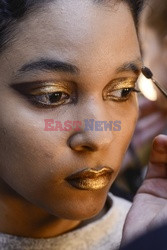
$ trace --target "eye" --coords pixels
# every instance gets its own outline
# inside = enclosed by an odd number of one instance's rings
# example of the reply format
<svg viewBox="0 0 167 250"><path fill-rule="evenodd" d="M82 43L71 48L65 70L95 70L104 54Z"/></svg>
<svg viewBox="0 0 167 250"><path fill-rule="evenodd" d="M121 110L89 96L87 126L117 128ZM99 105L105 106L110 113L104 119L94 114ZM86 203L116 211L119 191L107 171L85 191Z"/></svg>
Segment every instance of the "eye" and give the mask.
<svg viewBox="0 0 167 250"><path fill-rule="evenodd" d="M70 96L70 95L64 92L59 91L57 92L51 93L40 95L33 95L28 97L37 105L48 106L56 106L69 103L71 101Z"/></svg>
<svg viewBox="0 0 167 250"><path fill-rule="evenodd" d="M136 89L135 90L135 85L137 81L137 79L131 78L119 78L121 79L116 79L111 82L107 85L103 91L104 100L110 100L114 101L121 102L128 100L133 92L141 92Z"/></svg>
<svg viewBox="0 0 167 250"><path fill-rule="evenodd" d="M112 91L110 94L107 94L107 97L112 99L116 101L124 101L128 99L132 93L133 92L138 92L136 93L140 92L140 91L134 88L125 88L121 89Z"/></svg>
<svg viewBox="0 0 167 250"><path fill-rule="evenodd" d="M48 82L49 83L45 82L40 86L38 87L34 86L29 90L25 94L30 102L34 105L37 106L44 108L52 108L56 106L64 105L70 103L74 103L76 100L76 93L75 89L73 85L67 82L52 83Z"/></svg>

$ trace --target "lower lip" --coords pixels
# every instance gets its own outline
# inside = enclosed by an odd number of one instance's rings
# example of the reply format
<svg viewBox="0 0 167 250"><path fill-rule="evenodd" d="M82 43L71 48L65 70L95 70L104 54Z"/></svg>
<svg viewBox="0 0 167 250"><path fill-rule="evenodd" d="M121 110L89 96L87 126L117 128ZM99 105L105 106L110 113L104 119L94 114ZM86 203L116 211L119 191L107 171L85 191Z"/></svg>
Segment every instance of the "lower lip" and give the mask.
<svg viewBox="0 0 167 250"><path fill-rule="evenodd" d="M111 177L112 173L108 173L104 174L95 178L77 178L72 180L68 180L69 183L74 187L81 190L98 190L102 189L107 186L110 182L111 181Z"/></svg>

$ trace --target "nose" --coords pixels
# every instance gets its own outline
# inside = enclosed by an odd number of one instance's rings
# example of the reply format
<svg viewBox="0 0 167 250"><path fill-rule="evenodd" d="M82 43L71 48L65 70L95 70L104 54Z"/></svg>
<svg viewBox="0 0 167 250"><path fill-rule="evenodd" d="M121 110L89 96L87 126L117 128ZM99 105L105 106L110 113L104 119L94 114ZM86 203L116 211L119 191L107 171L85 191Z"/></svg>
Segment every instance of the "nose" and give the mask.
<svg viewBox="0 0 167 250"><path fill-rule="evenodd" d="M85 101L85 103L81 105L79 114L81 114L76 118L83 122L82 123L82 129L71 135L68 140L68 146L73 150L77 152L88 151L94 152L97 151L101 150L105 150L110 147L111 143L113 139L113 134L111 126L106 128L104 128L104 126L103 122L107 122L111 121L111 110L109 115L109 113L104 103L105 102L98 101L100 100L89 100ZM86 125L86 121L91 121L93 120L93 125L94 126L89 129ZM101 125L99 130L99 126L95 126L101 122Z"/></svg>
<svg viewBox="0 0 167 250"><path fill-rule="evenodd" d="M84 130L82 131L74 134L69 138L68 143L69 147L73 150L77 152L83 152L88 151L93 152L102 150L106 150L110 145L112 140L111 139L112 135L110 134L113 132L109 131L105 131L106 135L106 137L102 131L84 131Z"/></svg>

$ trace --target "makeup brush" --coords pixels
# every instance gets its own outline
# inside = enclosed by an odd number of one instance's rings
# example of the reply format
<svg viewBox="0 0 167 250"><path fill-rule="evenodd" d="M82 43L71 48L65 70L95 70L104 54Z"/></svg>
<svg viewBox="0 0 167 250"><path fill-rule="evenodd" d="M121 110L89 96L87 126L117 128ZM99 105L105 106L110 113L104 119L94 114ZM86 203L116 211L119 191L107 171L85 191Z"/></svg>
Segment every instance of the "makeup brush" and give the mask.
<svg viewBox="0 0 167 250"><path fill-rule="evenodd" d="M153 77L153 74L150 69L144 66L143 66L141 70L141 71L143 74L147 79L151 79L152 81L164 96L167 97L167 90L166 90L161 86L160 85Z"/></svg>

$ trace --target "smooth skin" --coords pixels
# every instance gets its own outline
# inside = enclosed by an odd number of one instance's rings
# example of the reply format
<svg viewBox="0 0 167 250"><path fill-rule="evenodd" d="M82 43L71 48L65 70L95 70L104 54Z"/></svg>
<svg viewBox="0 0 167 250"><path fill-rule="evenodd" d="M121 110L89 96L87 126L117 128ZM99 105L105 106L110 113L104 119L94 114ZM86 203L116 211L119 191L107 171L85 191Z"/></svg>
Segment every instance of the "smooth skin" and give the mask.
<svg viewBox="0 0 167 250"><path fill-rule="evenodd" d="M14 38L0 56L0 177L0 232L27 237L49 237L56 236L77 228L83 220L96 216L101 217L106 211L105 203L108 191L119 171L123 157L126 151L134 131L138 115L137 95L133 92L128 95L127 100L121 100L122 89L129 87L134 88L140 71L141 64L139 47L135 28L131 12L126 4L122 3L115 6L96 4L89 0L62 0L46 4L43 9L29 15L17 25ZM65 181L66 177L86 167L93 168L101 166L112 166L114 173L110 182L105 188L96 191L80 190L73 187ZM84 131L84 127L79 131L67 131L53 132L44 131L44 119L53 119L63 122L68 120L73 121L81 121L92 118L99 121L121 121L121 131ZM55 92L65 92L70 96L64 103L45 106L35 106L26 96L33 93L36 87L41 94L43 86L47 95L49 92L46 88L47 84L54 86ZM61 69L32 69L26 65L40 60L41 58L54 61L59 61L74 65L73 72L68 72ZM134 73L130 66L133 63L137 69ZM113 96L120 99L114 101ZM122 77L127 80L122 83ZM107 97L108 92L112 97Z"/></svg>

